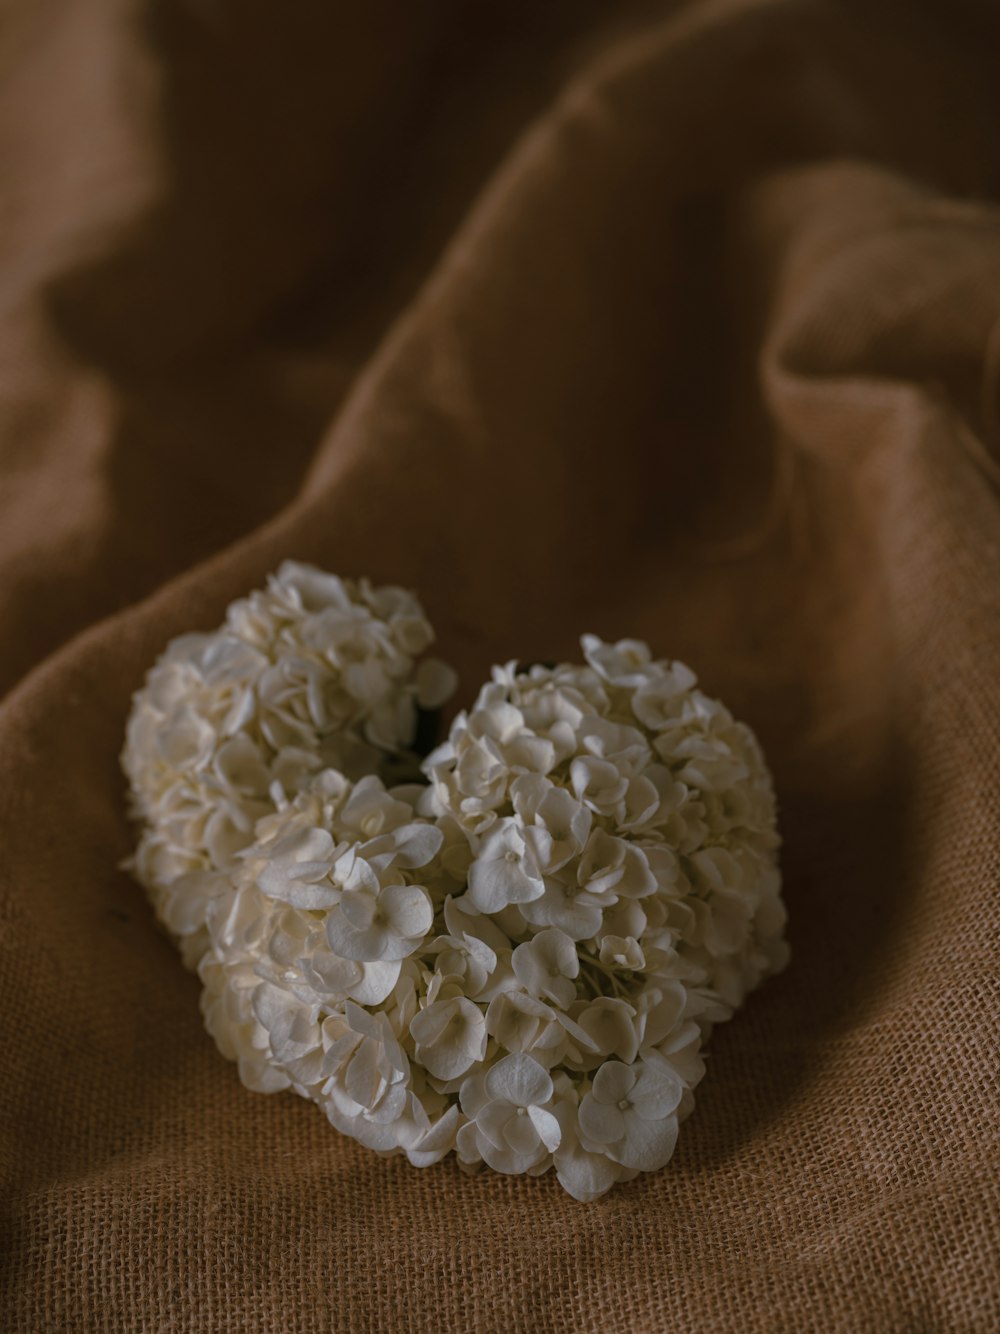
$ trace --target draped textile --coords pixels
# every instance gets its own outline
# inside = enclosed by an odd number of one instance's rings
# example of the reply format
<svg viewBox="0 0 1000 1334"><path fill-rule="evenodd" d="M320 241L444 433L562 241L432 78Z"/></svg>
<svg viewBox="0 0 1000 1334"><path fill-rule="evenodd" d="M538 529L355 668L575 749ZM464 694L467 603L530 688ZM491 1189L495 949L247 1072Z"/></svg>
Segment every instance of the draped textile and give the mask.
<svg viewBox="0 0 1000 1334"><path fill-rule="evenodd" d="M997 1048L1000 959L1000 19L991 3L788 0L714 4L372 0L370 4L19 0L0 19L0 800L0 1134L2 1319L11 1331L723 1331L988 1331L1000 1326ZM288 556L418 590L468 701L494 661L574 659L581 632L647 638L657 654L681 658L761 736L779 790L792 964L713 1037L709 1069L670 1166L581 1206L554 1182L384 1160L336 1134L306 1101L248 1093L202 1029L197 988L120 863L132 843L118 758L130 696L170 636L219 624L224 608Z"/></svg>

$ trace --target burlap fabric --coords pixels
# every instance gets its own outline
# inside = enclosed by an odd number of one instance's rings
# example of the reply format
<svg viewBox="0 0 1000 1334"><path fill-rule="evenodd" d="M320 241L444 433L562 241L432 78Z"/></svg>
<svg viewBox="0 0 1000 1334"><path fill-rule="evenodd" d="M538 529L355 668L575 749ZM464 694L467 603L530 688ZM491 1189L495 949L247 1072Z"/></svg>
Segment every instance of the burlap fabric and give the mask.
<svg viewBox="0 0 1000 1334"><path fill-rule="evenodd" d="M0 242L0 641L6 700L0 711L3 1280L0 1326L11 1331L804 1331L990 1331L1000 1327L997 1068L1000 851L1000 396L1000 25L993 4L767 3L713 6L493 3L48 3L5 6L0 44ZM217 624L225 605L287 556L418 588L469 696L493 660L573 657L579 632L638 635L687 662L761 734L780 788L793 965L714 1038L709 1073L671 1166L582 1207L549 1179L464 1178L452 1161L421 1172L341 1139L305 1101L247 1093L201 1028L197 989L119 862L131 845L117 760L130 694L170 635Z"/></svg>

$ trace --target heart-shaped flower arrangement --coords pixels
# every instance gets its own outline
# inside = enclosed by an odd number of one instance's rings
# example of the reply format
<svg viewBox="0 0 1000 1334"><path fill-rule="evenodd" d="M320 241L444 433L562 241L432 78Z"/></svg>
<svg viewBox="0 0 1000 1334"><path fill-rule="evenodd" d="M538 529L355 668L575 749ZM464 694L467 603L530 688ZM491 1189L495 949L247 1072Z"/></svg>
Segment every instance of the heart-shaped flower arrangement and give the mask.
<svg viewBox="0 0 1000 1334"><path fill-rule="evenodd" d="M455 1150L461 1165L537 1175L554 1166L561 1184L580 1201L667 1162L703 1071L702 1049L713 1024L730 1017L751 989L786 961L772 785L756 739L679 664L653 660L642 642L581 640L586 665L499 667L441 745L420 761L417 734L455 687L450 669L422 655L434 637L417 599L403 590L350 582L288 561L262 590L232 605L220 631L175 639L135 697L123 759L143 833L131 865L202 984L205 1025L248 1087L264 1092L288 1088L319 1103L335 1127L373 1149L425 1167Z"/></svg>

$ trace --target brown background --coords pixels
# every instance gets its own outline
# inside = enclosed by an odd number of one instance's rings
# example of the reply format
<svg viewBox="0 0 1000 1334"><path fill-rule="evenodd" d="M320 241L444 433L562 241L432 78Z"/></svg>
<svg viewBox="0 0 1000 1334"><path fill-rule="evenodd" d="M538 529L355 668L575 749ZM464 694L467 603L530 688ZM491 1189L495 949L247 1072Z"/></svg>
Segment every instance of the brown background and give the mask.
<svg viewBox="0 0 1000 1334"><path fill-rule="evenodd" d="M990 1331L1000 1327L997 1037L1000 1012L1000 213L1000 20L992 2L655 4L274 0L16 0L0 23L0 549L0 960L3 1327L15 1331L806 1331ZM421 1172L336 1136L310 1104L245 1092L200 1027L197 990L118 862L130 845L117 758L130 694L170 635L219 622L224 606L287 556L418 588L469 696L493 659L574 657L580 631L638 635L690 664L763 738L780 788L793 965L714 1040L708 1074L671 1166L582 1207L548 1179L464 1178L451 1161Z"/></svg>

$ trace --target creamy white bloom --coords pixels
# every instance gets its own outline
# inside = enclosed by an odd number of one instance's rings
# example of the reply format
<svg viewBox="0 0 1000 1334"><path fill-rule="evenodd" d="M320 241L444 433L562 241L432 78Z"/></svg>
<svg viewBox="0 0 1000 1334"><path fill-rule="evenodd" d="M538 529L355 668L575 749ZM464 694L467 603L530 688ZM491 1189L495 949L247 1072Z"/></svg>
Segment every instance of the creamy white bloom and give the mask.
<svg viewBox="0 0 1000 1334"><path fill-rule="evenodd" d="M401 884L380 885L359 885L342 895L340 902L327 921L327 937L334 953L344 959L362 962L399 960L412 955L431 929L434 913L429 894L422 886Z"/></svg>
<svg viewBox="0 0 1000 1334"><path fill-rule="evenodd" d="M555 873L582 851L587 841L592 822L591 812L565 789L536 774L525 774L518 777L511 786L511 798L524 843L538 872L543 875Z"/></svg>
<svg viewBox="0 0 1000 1334"><path fill-rule="evenodd" d="M630 1064L614 1061L605 1062L596 1073L591 1090L582 1098L579 1109L579 1126L583 1144L593 1151L599 1150L625 1167L647 1172L663 1166L672 1155L677 1135L676 1112L684 1090L682 1082L668 1063L644 1059Z"/></svg>
<svg viewBox="0 0 1000 1334"><path fill-rule="evenodd" d="M483 913L498 913L511 904L520 904L541 897L545 891L542 875L525 836L525 831L514 817L498 820L484 837L469 873L469 897L475 907Z"/></svg>
<svg viewBox="0 0 1000 1334"><path fill-rule="evenodd" d="M291 560L270 577L265 588L230 606L224 626L212 634L184 635L171 643L134 699L122 760L130 782L135 813L147 822L158 840L155 857L148 849L132 863L163 916L167 913L166 888L178 873L225 868L254 840L254 825L280 801L294 795L325 765L358 777L408 754L414 739L418 707L437 707L452 691L455 675L441 663L415 661L434 637L416 597L404 590L344 580ZM358 821L378 821L379 811L358 810Z"/></svg>
<svg viewBox="0 0 1000 1334"><path fill-rule="evenodd" d="M484 1076L468 1080L462 1086L461 1108L469 1119L458 1133L457 1146L460 1157L469 1163L482 1159L496 1170L507 1173L530 1172L547 1163L552 1152L558 1148L561 1138L560 1125L550 1107L554 1092L553 1082L546 1070L529 1055L512 1054L497 1062Z"/></svg>
<svg viewBox="0 0 1000 1334"><path fill-rule="evenodd" d="M640 641L582 640L586 666L497 666L471 708L455 717L447 740L393 787L384 780L412 741L417 706L433 707L449 694L453 677L433 660L415 661L433 636L412 595L288 564L260 591L232 606L220 632L175 640L136 699L124 755L138 813L146 822L133 865L202 982L206 1025L248 1086L265 1092L288 1088L318 1103L334 1127L373 1149L426 1167L453 1150L468 1168L482 1162L506 1174L554 1171L565 1189L582 1202L668 1161L704 1070L703 1050L713 1025L730 1017L751 989L786 962L773 789L759 747L749 730L701 691L688 667L657 660Z"/></svg>
<svg viewBox="0 0 1000 1334"><path fill-rule="evenodd" d="M409 1031L415 1043L415 1056L431 1074L443 1080L450 1080L462 1075L473 1065L483 1060L487 1044L486 1021L481 1009L461 992L460 984L456 983L450 988L451 994L443 995L418 1013L410 1022Z"/></svg>
<svg viewBox="0 0 1000 1334"><path fill-rule="evenodd" d="M581 1202L588 1203L606 1193L616 1182L630 1180L637 1175L636 1169L629 1169L614 1161L601 1151L592 1151L586 1148L580 1134L578 1119L579 1093L572 1083L564 1077L558 1077L553 1113L559 1123L561 1135L560 1142L552 1158L559 1182L568 1193Z"/></svg>
<svg viewBox="0 0 1000 1334"><path fill-rule="evenodd" d="M512 955L512 969L519 983L534 997L550 1000L564 1010L568 1010L578 994L573 980L579 975L579 956L573 939L554 927L539 932L529 940L517 946Z"/></svg>

